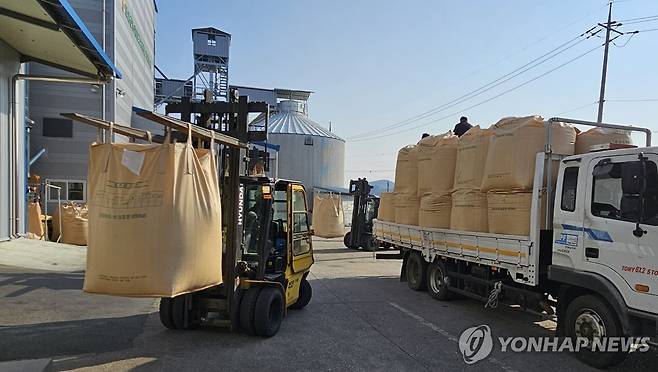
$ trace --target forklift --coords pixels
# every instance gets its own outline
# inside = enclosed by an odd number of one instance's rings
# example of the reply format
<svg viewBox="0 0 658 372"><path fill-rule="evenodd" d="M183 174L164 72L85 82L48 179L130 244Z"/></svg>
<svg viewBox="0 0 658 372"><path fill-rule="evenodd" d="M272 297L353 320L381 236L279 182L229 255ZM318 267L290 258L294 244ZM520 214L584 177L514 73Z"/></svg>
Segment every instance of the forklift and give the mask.
<svg viewBox="0 0 658 372"><path fill-rule="evenodd" d="M360 178L356 180L350 180L349 192L353 197L354 202L352 213L351 229L344 237L344 244L347 248L354 249L374 250L375 246L372 235L373 221L377 216L380 198L371 194L372 186L370 186L366 178Z"/></svg>
<svg viewBox="0 0 658 372"><path fill-rule="evenodd" d="M237 90L232 90L229 102L210 102L209 98L201 102L193 102L189 99L166 105L166 115L142 110L138 115L165 126L166 132L173 138L185 136L193 114L201 114L191 132L197 146L209 147L212 142L219 143L219 174L222 208L222 253L223 283L210 288L169 298L160 298L159 313L161 323L168 329L192 329L202 325L224 326L233 331L239 329L250 335L270 337L276 334L288 309L301 309L308 304L312 296L312 288L307 278L314 260L306 191L300 182L291 180L273 180L263 175L249 174L248 142L267 140L267 120L264 128L248 128L248 113L253 112L269 116L269 105L262 102L248 102L247 96L239 96ZM136 139L152 140L150 132L78 114L61 114L66 117L104 129L113 128L114 132ZM172 112L180 114L182 120L171 117Z"/></svg>

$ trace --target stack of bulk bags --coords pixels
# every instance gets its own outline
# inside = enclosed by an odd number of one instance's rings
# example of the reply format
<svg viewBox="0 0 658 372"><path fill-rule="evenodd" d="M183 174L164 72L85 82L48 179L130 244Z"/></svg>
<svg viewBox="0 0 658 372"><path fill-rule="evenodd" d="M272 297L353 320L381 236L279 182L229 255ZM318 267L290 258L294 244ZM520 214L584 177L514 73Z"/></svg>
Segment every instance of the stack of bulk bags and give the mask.
<svg viewBox="0 0 658 372"><path fill-rule="evenodd" d="M451 198L450 194L429 194L424 196L420 200L418 219L418 225L422 227L426 227L446 229L450 229L451 209Z"/></svg>
<svg viewBox="0 0 658 372"><path fill-rule="evenodd" d="M187 143L169 143L168 137L163 144L95 144L90 147L89 172L89 239L84 286L86 292L125 296L154 297L171 297L217 285L222 282L221 263L222 256L221 211L218 177L212 141L210 149L193 149L190 127Z"/></svg>
<svg viewBox="0 0 658 372"><path fill-rule="evenodd" d="M546 142L546 129L543 119L539 116L503 118L492 127L493 135L489 146L486 163L483 174L482 190L487 191L488 217L488 231L492 233L528 236L530 227L530 216L535 167L536 154L544 151L544 146ZM563 123L552 123L552 151L557 154L572 155L575 150L576 131L573 127Z"/></svg>
<svg viewBox="0 0 658 372"><path fill-rule="evenodd" d="M394 207L395 211L395 222L401 224L417 225L418 219L418 210L419 200L417 195L418 187L418 149L416 145L408 145L399 150L397 159L395 175Z"/></svg>
<svg viewBox="0 0 658 372"><path fill-rule="evenodd" d="M340 195L332 194L321 196L316 192L314 197L313 212L313 223L314 235L325 238L330 238L341 237L345 234L344 227L344 215L342 205L342 200Z"/></svg>
<svg viewBox="0 0 658 372"><path fill-rule="evenodd" d="M487 222L486 194L482 193L480 189L484 165L486 160L489 143L493 132L488 129L482 129L478 126L474 126L459 138L456 157L454 180L454 190L452 194L450 229L463 231L484 232L488 231Z"/></svg>
<svg viewBox="0 0 658 372"><path fill-rule="evenodd" d="M629 131L595 127L587 131L579 133L576 138L575 151L576 154L581 154L589 152L596 148L599 145L617 144L628 145L632 145L631 135Z"/></svg>
<svg viewBox="0 0 658 372"><path fill-rule="evenodd" d="M380 194L380 203L379 205L377 219L381 221L391 222L395 222L394 194L389 192L384 192Z"/></svg>

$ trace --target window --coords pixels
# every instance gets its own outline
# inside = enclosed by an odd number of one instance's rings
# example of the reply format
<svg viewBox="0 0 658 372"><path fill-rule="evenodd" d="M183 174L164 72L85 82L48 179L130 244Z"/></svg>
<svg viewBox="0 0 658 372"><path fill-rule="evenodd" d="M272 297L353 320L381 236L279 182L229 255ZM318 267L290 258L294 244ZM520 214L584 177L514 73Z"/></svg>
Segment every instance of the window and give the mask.
<svg viewBox="0 0 658 372"><path fill-rule="evenodd" d="M578 176L579 167L569 167L565 168L563 180L561 202L561 208L562 210L571 212L575 211L576 205L576 195Z"/></svg>
<svg viewBox="0 0 658 372"><path fill-rule="evenodd" d="M207 45L210 46L216 46L216 39L215 35L208 34L207 37Z"/></svg>
<svg viewBox="0 0 658 372"><path fill-rule="evenodd" d="M299 255L307 253L310 251L310 245L309 241L311 238L309 234L308 212L307 211L305 195L303 191L299 190L293 190L292 197L293 221L293 255Z"/></svg>
<svg viewBox="0 0 658 372"><path fill-rule="evenodd" d="M309 136L307 136L306 135L304 144L309 146L313 146L313 137Z"/></svg>
<svg viewBox="0 0 658 372"><path fill-rule="evenodd" d="M637 222L643 209L641 222L653 225L658 225L658 174L656 163L646 160L646 187L643 196L641 183L642 165L640 161L632 161L616 163L603 161L594 168L593 177L593 188L591 209L592 215L604 218L633 222Z"/></svg>
<svg viewBox="0 0 658 372"><path fill-rule="evenodd" d="M86 202L86 182L79 180L56 180L50 179L45 181L47 183L61 188L60 193L62 202L68 201L79 202ZM53 202L57 202L58 198L57 190L53 188L47 188L47 200Z"/></svg>
<svg viewBox="0 0 658 372"><path fill-rule="evenodd" d="M51 118L43 118L42 123L42 135L45 137L73 138L73 129L72 120L67 119Z"/></svg>

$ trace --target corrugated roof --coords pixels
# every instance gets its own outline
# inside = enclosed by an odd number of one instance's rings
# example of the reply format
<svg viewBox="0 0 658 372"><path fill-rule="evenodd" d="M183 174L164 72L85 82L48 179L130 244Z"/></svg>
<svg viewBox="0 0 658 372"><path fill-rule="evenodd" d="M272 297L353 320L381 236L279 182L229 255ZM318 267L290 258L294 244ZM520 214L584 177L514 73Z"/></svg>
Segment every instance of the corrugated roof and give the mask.
<svg viewBox="0 0 658 372"><path fill-rule="evenodd" d="M289 134L308 135L331 138L343 141L345 141L338 136L311 119L302 112L304 106L301 102L291 101L284 101L279 103L278 107L279 112L269 117L269 124L268 133L277 134ZM264 126L264 117L258 117L250 125L255 127Z"/></svg>

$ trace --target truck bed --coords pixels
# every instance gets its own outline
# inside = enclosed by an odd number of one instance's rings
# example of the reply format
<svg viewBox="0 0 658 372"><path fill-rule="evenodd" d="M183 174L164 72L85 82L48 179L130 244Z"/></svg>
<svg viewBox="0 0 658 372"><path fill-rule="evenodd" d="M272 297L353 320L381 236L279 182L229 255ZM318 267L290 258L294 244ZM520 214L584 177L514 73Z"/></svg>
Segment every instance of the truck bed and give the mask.
<svg viewBox="0 0 658 372"><path fill-rule="evenodd" d="M432 262L438 255L459 260L501 268L507 270L514 281L524 284L534 286L538 284L538 261L539 250L530 236L520 236L470 232L442 229L428 228L382 221L374 220L373 231L376 240L391 244L397 247L419 251L427 262Z"/></svg>

